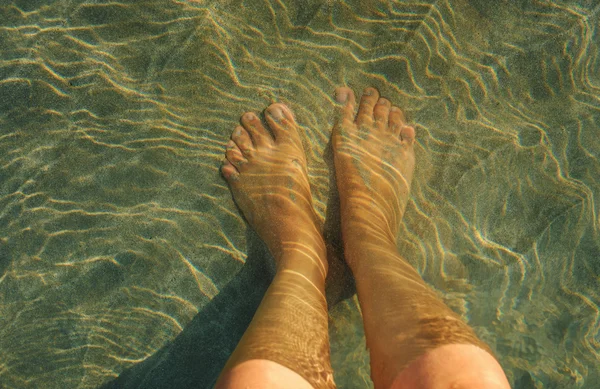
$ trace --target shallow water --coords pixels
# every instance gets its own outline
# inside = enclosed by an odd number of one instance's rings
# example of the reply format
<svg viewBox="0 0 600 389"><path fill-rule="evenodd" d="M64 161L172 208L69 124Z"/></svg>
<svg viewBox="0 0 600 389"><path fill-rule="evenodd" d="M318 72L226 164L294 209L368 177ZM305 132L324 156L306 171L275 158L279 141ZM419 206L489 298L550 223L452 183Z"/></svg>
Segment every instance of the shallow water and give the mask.
<svg viewBox="0 0 600 389"><path fill-rule="evenodd" d="M204 383L211 382L232 341L222 337L209 345L196 339L198 333L237 322L235 340L253 311L225 291L233 285L244 291L244 281L263 287L268 283L269 269L243 273L252 240L218 171L225 144L241 112L260 111L274 100L290 104L304 131L316 208L324 216L330 182L323 154L332 127L333 88L346 84L358 91L371 84L405 110L418 129L417 172L398 247L453 309L463 316L496 353L515 388L595 388L600 380L599 266L600 130L599 2L595 1L366 1L306 0L155 1L3 0L0 4L0 379L1 387L95 388L126 372L146 378L146 387L185 387L172 380L159 385L157 375ZM356 299L347 300L331 310L332 358L339 388L370 387L368 361ZM182 368L186 355L179 346L187 339L208 351L194 368L207 371L203 379ZM229 306L226 320L218 316Z"/></svg>

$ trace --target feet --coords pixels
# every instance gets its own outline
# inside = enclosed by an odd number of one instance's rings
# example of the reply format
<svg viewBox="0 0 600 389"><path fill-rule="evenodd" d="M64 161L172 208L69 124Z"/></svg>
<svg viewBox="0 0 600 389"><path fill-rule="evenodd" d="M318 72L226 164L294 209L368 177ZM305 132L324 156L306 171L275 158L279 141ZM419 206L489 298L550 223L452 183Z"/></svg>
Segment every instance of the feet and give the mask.
<svg viewBox="0 0 600 389"><path fill-rule="evenodd" d="M241 126L236 127L227 146L226 155L221 171L231 189L235 201L246 219L266 244L277 261L281 258L286 250L316 250L315 245L322 245L318 218L313 208L308 177L306 160L296 122L289 108L278 103L270 105L265 112L265 119L270 131L265 128L257 115L250 112L244 114L241 119ZM326 274L326 264L318 264Z"/></svg>
<svg viewBox="0 0 600 389"><path fill-rule="evenodd" d="M414 149L415 133L413 128L405 125L403 112L385 99L373 88L366 88L355 116L356 101L351 88L337 88L336 97L340 105L337 123L332 136L333 153L340 201L342 231L344 242L364 241L365 233L394 245L398 229L407 203L414 167ZM248 112L241 117L241 126L236 127L227 146L226 157L221 170L231 189L236 203L250 224L267 245L276 259L280 258L286 249L303 246L310 250L322 244L319 219L313 209L305 157L296 122L289 108L282 104L271 104L264 113L270 131L265 128L256 114ZM326 275L328 265L320 263Z"/></svg>
<svg viewBox="0 0 600 389"><path fill-rule="evenodd" d="M358 240L365 241L368 235L374 244L389 243L395 245L401 219L407 204L415 163L414 152L415 132L413 128L406 125L402 111L384 98L380 98L377 90L369 87L364 91L357 113L355 113L356 99L351 89L345 87L336 89L336 99L341 104L338 113L338 119L332 135L332 142L337 182L340 199L342 233L346 248ZM351 260L346 249L346 259L352 268Z"/></svg>

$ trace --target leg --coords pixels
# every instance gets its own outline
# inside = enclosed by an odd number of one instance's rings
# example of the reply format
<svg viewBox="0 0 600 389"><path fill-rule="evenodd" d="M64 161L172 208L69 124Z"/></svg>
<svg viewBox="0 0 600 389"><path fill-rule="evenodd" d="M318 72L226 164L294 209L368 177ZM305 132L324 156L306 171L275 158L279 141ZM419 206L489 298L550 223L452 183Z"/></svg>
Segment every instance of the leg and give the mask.
<svg viewBox="0 0 600 389"><path fill-rule="evenodd" d="M335 388L329 357L327 310L325 298L325 279L328 270L325 245L320 233L319 221L313 209L304 152L293 116L285 105L273 104L266 111L266 120L272 132L265 129L256 115L247 112L241 119L242 126L237 127L228 146L222 172L230 187L235 201L247 220L265 242L276 260L277 273L251 323L219 378L217 388Z"/></svg>
<svg viewBox="0 0 600 389"><path fill-rule="evenodd" d="M349 88L339 88L336 93L341 106L333 137L334 160L341 207L342 232L345 258L355 278L357 291L362 310L367 343L371 357L371 373L376 388L489 388L509 388L502 370L485 344L478 339L470 327L443 303L425 283L413 267L396 250L396 236L408 199L415 161L413 148L415 135L413 128L405 125L403 114L399 108L394 107L373 88L366 89L355 117L355 96Z"/></svg>

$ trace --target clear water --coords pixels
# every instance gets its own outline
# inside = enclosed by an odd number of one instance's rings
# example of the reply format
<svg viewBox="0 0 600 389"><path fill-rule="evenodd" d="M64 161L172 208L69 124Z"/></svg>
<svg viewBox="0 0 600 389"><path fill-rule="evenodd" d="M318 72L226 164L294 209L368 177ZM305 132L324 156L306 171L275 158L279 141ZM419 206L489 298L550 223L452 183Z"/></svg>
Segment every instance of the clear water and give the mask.
<svg viewBox="0 0 600 389"><path fill-rule="evenodd" d="M96 388L120 376L120 387L209 387L248 321L270 276L261 254L217 172L225 144L241 112L260 111L273 101L286 102L295 111L306 141L316 207L324 216L329 183L323 156L332 123L333 89L345 83L358 91L372 84L386 97L405 108L419 135L418 167L399 248L453 309L460 313L493 348L515 388L597 388L600 383L600 240L600 111L599 2L595 0L536 1L434 0L411 1L265 0L157 0L151 1L1 0L0 15L0 388ZM331 309L332 356L339 388L370 388L368 361L356 300L350 299Z"/></svg>

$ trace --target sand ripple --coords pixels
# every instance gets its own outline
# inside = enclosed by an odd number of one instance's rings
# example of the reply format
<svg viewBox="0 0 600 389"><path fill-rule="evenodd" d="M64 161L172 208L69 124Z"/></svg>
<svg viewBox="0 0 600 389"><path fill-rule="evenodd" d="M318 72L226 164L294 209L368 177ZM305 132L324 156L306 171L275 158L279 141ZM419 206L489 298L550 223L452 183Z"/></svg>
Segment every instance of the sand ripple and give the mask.
<svg viewBox="0 0 600 389"><path fill-rule="evenodd" d="M233 278L246 259L245 229L217 169L226 141L241 112L262 109L275 100L291 105L303 128L318 211L324 215L329 183L322 156L331 129L334 86L345 84L359 90L371 84L407 110L419 133L418 170L399 247L423 275L495 350L516 387L593 387L600 379L599 273L600 126L599 7L595 1L516 2L454 1L235 1L131 1L91 3L76 1L19 1L0 7L0 374L4 387L95 387L149 356L174 337ZM368 363L354 300L334 310L333 357L340 389L368 380Z"/></svg>

